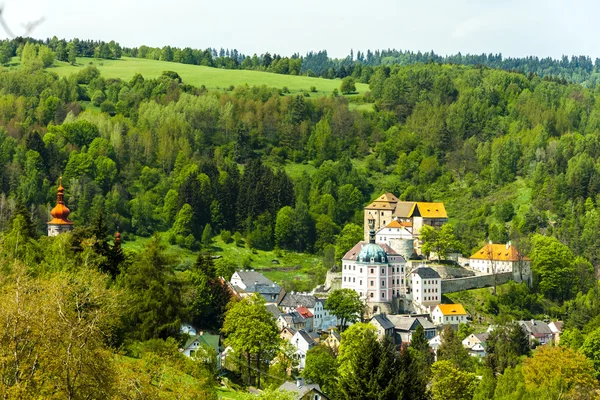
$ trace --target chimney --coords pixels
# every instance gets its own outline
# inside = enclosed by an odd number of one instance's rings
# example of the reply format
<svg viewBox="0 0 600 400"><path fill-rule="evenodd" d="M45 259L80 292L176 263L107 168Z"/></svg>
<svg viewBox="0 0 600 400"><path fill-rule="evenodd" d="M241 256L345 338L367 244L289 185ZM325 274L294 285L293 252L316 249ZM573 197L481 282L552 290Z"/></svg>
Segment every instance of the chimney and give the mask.
<svg viewBox="0 0 600 400"><path fill-rule="evenodd" d="M508 250L511 246L511 241L508 241L506 245L506 249Z"/></svg>
<svg viewBox="0 0 600 400"><path fill-rule="evenodd" d="M296 381L297 387L297 388L301 388L303 385L303 379L301 378L297 378L297 383Z"/></svg>
<svg viewBox="0 0 600 400"><path fill-rule="evenodd" d="M254 281L254 286L256 287L258 285L258 281Z"/></svg>

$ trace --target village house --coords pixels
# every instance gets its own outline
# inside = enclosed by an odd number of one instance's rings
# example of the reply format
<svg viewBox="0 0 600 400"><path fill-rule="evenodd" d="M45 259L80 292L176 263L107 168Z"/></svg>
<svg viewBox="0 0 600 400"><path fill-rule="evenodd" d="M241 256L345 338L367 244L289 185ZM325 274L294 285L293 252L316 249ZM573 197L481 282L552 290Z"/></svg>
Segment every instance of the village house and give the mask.
<svg viewBox="0 0 600 400"><path fill-rule="evenodd" d="M299 363L298 365L299 369L303 369L305 365L306 354L310 349L316 345L314 338L307 332L303 329L299 329L294 335L289 342L296 350L294 354L297 359Z"/></svg>
<svg viewBox="0 0 600 400"><path fill-rule="evenodd" d="M309 332L313 330L313 324L314 316L306 307L302 306L301 306L296 309L296 311L305 319L306 323L305 326L305 330L309 331Z"/></svg>
<svg viewBox="0 0 600 400"><path fill-rule="evenodd" d="M219 343L219 335L212 335L205 332L201 332L192 336L191 336L180 350L185 356L192 358L201 358L206 361L210 360L214 357L217 369L221 369L221 361Z"/></svg>
<svg viewBox="0 0 600 400"><path fill-rule="evenodd" d="M320 386L317 384L309 384L305 383L303 379L299 378L296 383L290 382L286 382L279 387L279 391L283 391L295 393L294 394L293 400L330 400L321 390Z"/></svg>
<svg viewBox="0 0 600 400"><path fill-rule="evenodd" d="M397 315L387 315L387 318L394 324L395 339L395 343L399 344L404 343L410 343L413 335L419 325L423 328L426 340L428 340L436 336L436 327L425 317L419 316Z"/></svg>
<svg viewBox="0 0 600 400"><path fill-rule="evenodd" d="M478 334L471 334L462 341L462 346L468 349L470 356L475 356L484 357L486 354L486 342L489 335L488 333L482 333Z"/></svg>
<svg viewBox="0 0 600 400"><path fill-rule="evenodd" d="M461 304L438 304L432 312L432 320L434 324L439 325L457 325L460 323L466 323L468 314L464 308Z"/></svg>
<svg viewBox="0 0 600 400"><path fill-rule="evenodd" d="M339 332L335 330L331 329L328 334L327 338L323 341L323 343L332 349L337 352L338 347L339 348L341 341L341 336Z"/></svg>
<svg viewBox="0 0 600 400"><path fill-rule="evenodd" d="M279 335L281 339L285 340L286 341L290 341L292 337L296 334L297 330L291 327L287 327L287 326L282 329L281 330Z"/></svg>
<svg viewBox="0 0 600 400"><path fill-rule="evenodd" d="M230 280L231 286L240 298L255 293L257 293L265 299L267 304L276 304L283 290L280 286L271 281L262 274L253 270L241 270L234 273Z"/></svg>
<svg viewBox="0 0 600 400"><path fill-rule="evenodd" d="M280 308L286 312L296 310L300 307L304 307L313 314L313 329L318 330L326 330L337 325L337 318L333 315L324 307L325 301L311 294L288 292L283 291L282 296L279 298L277 303Z"/></svg>
<svg viewBox="0 0 600 400"><path fill-rule="evenodd" d="M528 335L531 342L538 341L542 346L552 341L554 336L552 331L548 325L544 321L536 320L529 320L525 321L517 321L522 328Z"/></svg>
<svg viewBox="0 0 600 400"><path fill-rule="evenodd" d="M385 314L377 314L370 320L370 324L374 325L377 330L377 335L379 340L383 340L386 336L394 339L394 324L389 320Z"/></svg>
<svg viewBox="0 0 600 400"><path fill-rule="evenodd" d="M286 313L282 314L277 318L276 323L280 330L281 330L287 327L292 328L295 330L305 329L304 330L308 329L307 319L302 316L298 311L293 311Z"/></svg>
<svg viewBox="0 0 600 400"><path fill-rule="evenodd" d="M555 345L559 345L560 341L560 335L562 332L563 326L563 322L561 321L554 321L549 324L548 325L553 334L553 341Z"/></svg>
<svg viewBox="0 0 600 400"><path fill-rule="evenodd" d="M429 347L433 350L435 354L437 354L437 350L441 344L442 339L440 334L439 336L439 334L428 340Z"/></svg>
<svg viewBox="0 0 600 400"><path fill-rule="evenodd" d="M504 244L497 244L489 243L473 254L469 259L469 268L482 274L490 274L508 272L521 271L525 274L530 268L530 259L522 255L517 248L513 246L511 242Z"/></svg>

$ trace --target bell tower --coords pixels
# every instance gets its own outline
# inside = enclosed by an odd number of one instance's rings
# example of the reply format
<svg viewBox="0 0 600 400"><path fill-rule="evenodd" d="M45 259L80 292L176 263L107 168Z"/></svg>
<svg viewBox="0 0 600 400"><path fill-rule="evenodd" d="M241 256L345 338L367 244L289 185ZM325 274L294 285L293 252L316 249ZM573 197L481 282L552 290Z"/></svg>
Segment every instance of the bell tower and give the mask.
<svg viewBox="0 0 600 400"><path fill-rule="evenodd" d="M57 193L57 204L51 211L52 220L47 223L48 227L48 236L56 236L64 232L69 231L73 229L73 222L67 218L69 217L70 211L65 205L64 200L64 189L62 185L62 176L60 182Z"/></svg>

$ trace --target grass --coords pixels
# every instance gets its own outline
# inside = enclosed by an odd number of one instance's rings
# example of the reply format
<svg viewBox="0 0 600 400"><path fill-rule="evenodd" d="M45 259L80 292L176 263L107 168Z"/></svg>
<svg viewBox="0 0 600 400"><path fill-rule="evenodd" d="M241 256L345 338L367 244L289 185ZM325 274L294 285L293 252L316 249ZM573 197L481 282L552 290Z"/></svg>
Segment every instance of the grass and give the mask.
<svg viewBox="0 0 600 400"><path fill-rule="evenodd" d="M238 246L234 243L225 244L217 235L210 250L213 255L219 255L231 262L239 269L254 269L263 272L265 276L289 290L304 291L312 289L316 284L324 282L326 268L322 266L320 257L314 254L290 252L282 250L266 251L250 249L244 246ZM167 254L177 257L179 263L176 269L181 270L187 270L195 261L199 251L191 251L176 245L167 245ZM127 251L142 252L152 238L141 237L136 237L131 240L124 241L123 246ZM166 233L162 233L163 242L166 243ZM279 262L274 265L273 260L277 260Z"/></svg>
<svg viewBox="0 0 600 400"><path fill-rule="evenodd" d="M153 60L124 57L118 60L100 60L88 58L78 58L76 67L65 62L55 61L55 67L47 69L61 76L67 76L81 70L91 64L98 68L104 78L118 78L128 81L138 72L146 78L155 78L161 75L163 71L174 71L178 73L185 83L199 87L203 85L208 89L217 90L247 84L251 86L259 86L263 85L280 89L287 87L292 95L306 91L311 97L326 96L330 95L334 89L339 89L342 80L337 79L333 80L301 76L284 75L259 71L223 69ZM368 90L368 84L356 83L358 94L362 94ZM317 87L318 93L310 93L311 86Z"/></svg>
<svg viewBox="0 0 600 400"><path fill-rule="evenodd" d="M219 398L219 399L228 400L241 400L246 398L245 394L240 393L228 388L224 388L221 387L217 388L217 394Z"/></svg>

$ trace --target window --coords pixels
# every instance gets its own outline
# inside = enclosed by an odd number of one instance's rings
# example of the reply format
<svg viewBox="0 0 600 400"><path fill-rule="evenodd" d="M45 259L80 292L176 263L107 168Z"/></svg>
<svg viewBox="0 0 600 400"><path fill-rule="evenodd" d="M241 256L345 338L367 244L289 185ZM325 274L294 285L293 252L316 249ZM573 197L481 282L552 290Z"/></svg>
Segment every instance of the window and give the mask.
<svg viewBox="0 0 600 400"><path fill-rule="evenodd" d="M384 212L381 212L381 216L385 215L384 214Z"/></svg>
<svg viewBox="0 0 600 400"><path fill-rule="evenodd" d="M351 278L353 279L353 284L355 282L355 278Z"/></svg>
<svg viewBox="0 0 600 400"><path fill-rule="evenodd" d="M374 286L374 282L372 279L370 282L370 286Z"/></svg>
<svg viewBox="0 0 600 400"><path fill-rule="evenodd" d="M354 264L353 268L354 272L356 270L355 266L356 267Z"/></svg>
<svg viewBox="0 0 600 400"><path fill-rule="evenodd" d="M361 269L360 267L359 272L362 273L362 268Z"/></svg>
<svg viewBox="0 0 600 400"><path fill-rule="evenodd" d="M382 275L383 274L385 274L385 270L383 267L381 270Z"/></svg>
<svg viewBox="0 0 600 400"><path fill-rule="evenodd" d="M362 285L362 280L359 280L359 285Z"/></svg>
<svg viewBox="0 0 600 400"><path fill-rule="evenodd" d="M344 277L344 283L346 281L346 277Z"/></svg>
<svg viewBox="0 0 600 400"><path fill-rule="evenodd" d="M372 274L374 273L374 269L372 267L370 270L371 275Z"/></svg>
<svg viewBox="0 0 600 400"><path fill-rule="evenodd" d="M381 287L385 287L385 280L382 280L381 283Z"/></svg>
<svg viewBox="0 0 600 400"><path fill-rule="evenodd" d="M374 296L374 294L372 293L370 293L370 297L373 298Z"/></svg>
<svg viewBox="0 0 600 400"><path fill-rule="evenodd" d="M385 292L382 292L381 294L381 298L385 298Z"/></svg>

